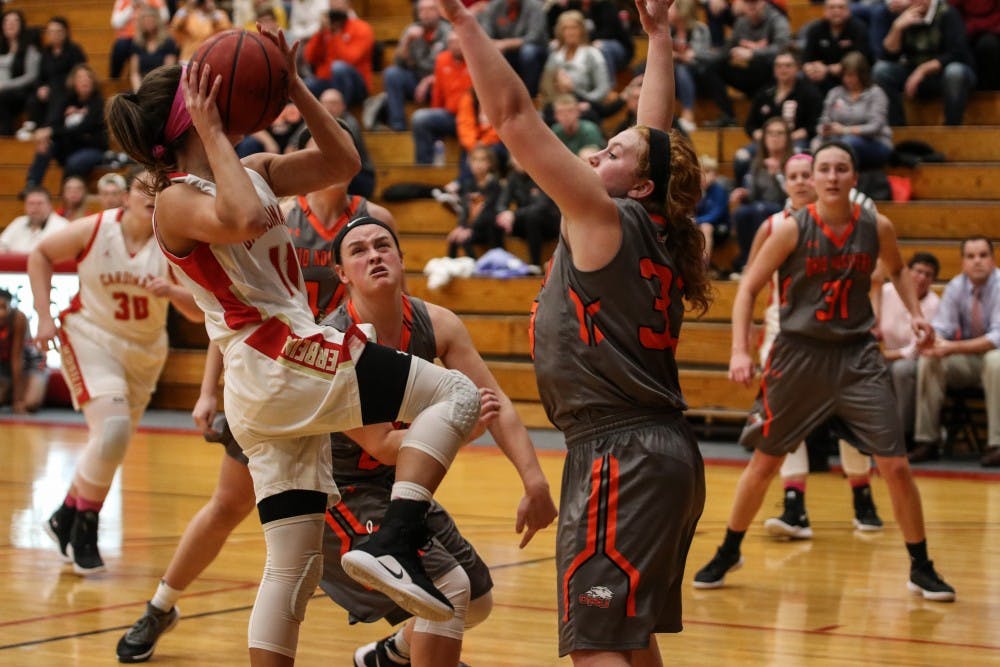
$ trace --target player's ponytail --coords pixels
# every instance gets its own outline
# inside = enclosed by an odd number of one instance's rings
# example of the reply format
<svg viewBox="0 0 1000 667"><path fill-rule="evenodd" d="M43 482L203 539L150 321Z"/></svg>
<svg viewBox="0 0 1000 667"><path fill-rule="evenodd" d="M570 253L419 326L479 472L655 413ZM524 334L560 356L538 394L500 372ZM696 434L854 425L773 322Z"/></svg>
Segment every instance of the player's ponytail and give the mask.
<svg viewBox="0 0 1000 667"><path fill-rule="evenodd" d="M154 193L169 185L168 173L177 169L174 150L184 137L164 146L165 150L156 150L163 142L162 136L181 77L181 65L172 65L157 68L145 76L137 92L119 94L112 97L107 106L106 116L110 131L123 151L134 160L145 167L153 176L150 185Z"/></svg>

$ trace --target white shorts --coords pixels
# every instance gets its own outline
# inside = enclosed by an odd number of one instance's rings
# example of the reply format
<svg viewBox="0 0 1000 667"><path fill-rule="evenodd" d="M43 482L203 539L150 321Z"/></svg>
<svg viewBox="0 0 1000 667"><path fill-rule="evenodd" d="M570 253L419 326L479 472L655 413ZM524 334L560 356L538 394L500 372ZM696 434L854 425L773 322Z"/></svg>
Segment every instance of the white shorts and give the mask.
<svg viewBox="0 0 1000 667"><path fill-rule="evenodd" d="M329 434L362 426L362 416L355 364L368 338L354 326L346 333L328 327L306 338L298 337L282 320L272 319L259 326L246 340L229 345L225 355L225 412L233 434L248 459L257 501L290 490L314 490L328 494L332 506L341 497L333 480Z"/></svg>
<svg viewBox="0 0 1000 667"><path fill-rule="evenodd" d="M86 320L77 313L64 316L59 334L63 373L70 390L74 406L78 411L90 400L99 396L118 395L125 397L133 414L144 409L151 397L167 357L168 345L165 329L156 341L149 343L140 343L114 336L102 328Z"/></svg>

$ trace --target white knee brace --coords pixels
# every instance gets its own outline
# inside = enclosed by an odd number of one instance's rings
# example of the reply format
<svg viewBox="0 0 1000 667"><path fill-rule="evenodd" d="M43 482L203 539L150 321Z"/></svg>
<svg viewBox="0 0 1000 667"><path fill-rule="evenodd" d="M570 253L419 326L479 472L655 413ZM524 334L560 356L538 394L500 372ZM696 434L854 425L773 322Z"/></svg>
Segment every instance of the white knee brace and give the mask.
<svg viewBox="0 0 1000 667"><path fill-rule="evenodd" d="M809 470L807 446L802 441L794 451L786 455L780 470L780 475L783 480L791 477L808 475Z"/></svg>
<svg viewBox="0 0 1000 667"><path fill-rule="evenodd" d="M269 522L263 526L267 550L267 559L258 593L250 619L248 642L250 647L271 651L295 658L299 627L304 617L307 604L322 576L323 563L322 542L324 518L322 514L309 514Z"/></svg>
<svg viewBox="0 0 1000 667"><path fill-rule="evenodd" d="M869 475L871 463L869 456L863 453L842 439L838 441L841 465L845 474L854 477Z"/></svg>
<svg viewBox="0 0 1000 667"><path fill-rule="evenodd" d="M100 397L88 403L84 409L90 433L89 439L77 465L77 473L83 481L98 487L110 487L118 467L124 458L132 431L132 423L127 405L120 397Z"/></svg>
<svg viewBox="0 0 1000 667"><path fill-rule="evenodd" d="M453 618L444 622L433 622L419 617L415 620L414 631L460 640L463 636L470 604L470 582L467 574L461 567L457 566L433 582L435 586L447 597L454 607L455 614Z"/></svg>
<svg viewBox="0 0 1000 667"><path fill-rule="evenodd" d="M447 469L477 422L480 412L480 399L478 390L466 376L457 371L444 369L422 359L414 358L399 416L402 421L412 422L401 446L416 448L435 459Z"/></svg>

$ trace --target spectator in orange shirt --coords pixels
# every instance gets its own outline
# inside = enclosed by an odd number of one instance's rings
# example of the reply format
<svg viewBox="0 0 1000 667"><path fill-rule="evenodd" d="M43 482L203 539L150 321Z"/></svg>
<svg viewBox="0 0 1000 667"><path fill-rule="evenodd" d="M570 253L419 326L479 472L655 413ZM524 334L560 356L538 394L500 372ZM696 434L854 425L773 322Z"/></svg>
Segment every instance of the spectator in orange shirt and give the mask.
<svg viewBox="0 0 1000 667"><path fill-rule="evenodd" d="M498 173L505 174L509 154L492 125L481 109L479 101L473 87L460 98L456 118L456 132L461 148L460 168L459 173L460 180L472 176L468 166L468 156L474 148L481 146L487 147L493 152L498 168Z"/></svg>
<svg viewBox="0 0 1000 667"><path fill-rule="evenodd" d="M212 35L233 28L232 23L227 13L217 7L214 0L188 0L188 2L176 12L170 24L171 35L180 51L179 60L183 63L187 63L195 53L200 45Z"/></svg>
<svg viewBox="0 0 1000 667"><path fill-rule="evenodd" d="M434 145L437 140L447 136L456 137L456 116L462 96L472 88L472 84L457 36L452 33L448 36L447 49L439 54L435 62L431 101L429 107L416 110L411 119L415 153L415 163L420 164L432 164L434 156Z"/></svg>
<svg viewBox="0 0 1000 667"><path fill-rule="evenodd" d="M348 107L359 104L368 96L372 77L372 62L375 37L371 25L356 16L347 0L330 0L330 9L321 22L321 29L309 39L304 48L304 59L312 68L313 76L306 78L306 85L317 97L327 89L334 88L340 91Z"/></svg>

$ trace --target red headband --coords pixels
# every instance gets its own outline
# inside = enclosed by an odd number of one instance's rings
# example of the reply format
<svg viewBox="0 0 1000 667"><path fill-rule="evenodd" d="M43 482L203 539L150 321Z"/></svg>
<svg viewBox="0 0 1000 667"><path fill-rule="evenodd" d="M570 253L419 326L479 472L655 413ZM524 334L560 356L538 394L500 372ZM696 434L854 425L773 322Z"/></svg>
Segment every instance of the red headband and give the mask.
<svg viewBox="0 0 1000 667"><path fill-rule="evenodd" d="M179 80L177 88L163 133L163 144L156 144L153 149L153 155L158 159L162 158L168 145L180 137L192 124L192 120L185 103L181 81ZM187 68L185 64L181 71L181 80L187 75Z"/></svg>

